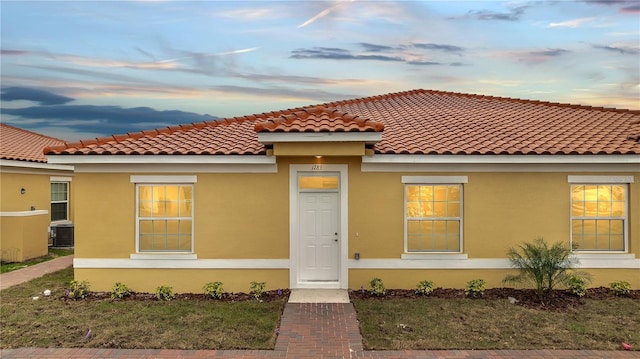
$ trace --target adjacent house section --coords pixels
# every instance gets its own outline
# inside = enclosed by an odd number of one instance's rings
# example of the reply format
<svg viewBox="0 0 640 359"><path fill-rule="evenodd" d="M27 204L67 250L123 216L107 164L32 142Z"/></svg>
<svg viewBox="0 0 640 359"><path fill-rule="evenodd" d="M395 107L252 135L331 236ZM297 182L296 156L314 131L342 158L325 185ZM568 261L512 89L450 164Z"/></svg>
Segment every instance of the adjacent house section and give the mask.
<svg viewBox="0 0 640 359"><path fill-rule="evenodd" d="M96 290L109 290L118 280L138 291L153 291L158 285L170 285L178 292L198 292L206 282L221 281L229 291L247 291L250 281L266 281L269 288L359 288L379 276L388 288L413 288L420 280L433 280L437 286L461 288L471 279L484 278L490 286L502 286L501 279L512 270L506 255L508 248L543 236L548 242L564 242L581 261L581 268L593 274L594 287L623 279L640 289L640 112L426 90L410 91L106 137L46 148L49 163L74 166L75 246L74 270L77 279L89 281Z"/></svg>
<svg viewBox="0 0 640 359"><path fill-rule="evenodd" d="M72 224L72 217L70 189L73 176L73 167L68 165L48 164L42 151L47 146L63 145L64 141L1 123L0 128L0 207L1 235L0 239L1 261L18 262L48 254L49 237L54 226Z"/></svg>

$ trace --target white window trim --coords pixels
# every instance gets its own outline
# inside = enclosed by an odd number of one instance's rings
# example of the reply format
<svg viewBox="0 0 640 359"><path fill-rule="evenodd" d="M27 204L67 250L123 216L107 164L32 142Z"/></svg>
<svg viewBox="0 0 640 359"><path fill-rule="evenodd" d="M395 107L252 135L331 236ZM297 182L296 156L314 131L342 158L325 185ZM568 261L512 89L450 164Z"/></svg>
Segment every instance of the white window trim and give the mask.
<svg viewBox="0 0 640 359"><path fill-rule="evenodd" d="M568 183L575 184L627 184L634 183L634 176L605 176L589 175L585 176L575 175L568 175Z"/></svg>
<svg viewBox="0 0 640 359"><path fill-rule="evenodd" d="M403 192L403 221L404 231L403 235L404 239L404 253L401 254L401 259L411 260L418 259L434 259L438 257L456 260L465 260L468 258L464 251L463 231L464 225L463 205L464 191L463 184L468 183L468 176L402 176L401 180L404 185ZM442 184L461 185L460 198L460 210L459 251L453 252L440 252L436 251L422 252L409 252L407 238L407 215L406 184L425 185L435 185Z"/></svg>
<svg viewBox="0 0 640 359"><path fill-rule="evenodd" d="M164 255L165 259L197 259L197 257L193 258L194 254L195 238L195 188L194 184L197 183L197 176L157 176L135 175L131 175L130 178L131 183L135 183L135 203L136 207L135 212L135 243L136 253L131 255L133 259L161 259ZM191 219L192 223L191 234L191 250L182 252L161 251L153 252L145 251L141 252L139 239L140 233L140 219L138 211L139 202L139 185L156 184L160 185L167 184L177 184L190 185L193 187L192 196L192 212Z"/></svg>
<svg viewBox="0 0 640 359"><path fill-rule="evenodd" d="M164 184L193 184L197 183L197 176L184 176L172 175L168 176L138 175L132 175L129 182L139 184L139 183Z"/></svg>
<svg viewBox="0 0 640 359"><path fill-rule="evenodd" d="M625 215L623 219L624 250L582 250L578 249L571 252L581 256L588 254L602 255L611 254L621 254L628 253L629 249L629 185L630 183L634 183L635 179L634 176L609 176L587 175L568 175L568 181L571 185L590 184L599 184L603 185L614 184L626 184L625 193ZM570 242L573 246L573 227L572 222L574 218L572 211L573 200L572 199L571 186L569 186L569 194L570 198L569 215L570 221L569 225L570 233Z"/></svg>

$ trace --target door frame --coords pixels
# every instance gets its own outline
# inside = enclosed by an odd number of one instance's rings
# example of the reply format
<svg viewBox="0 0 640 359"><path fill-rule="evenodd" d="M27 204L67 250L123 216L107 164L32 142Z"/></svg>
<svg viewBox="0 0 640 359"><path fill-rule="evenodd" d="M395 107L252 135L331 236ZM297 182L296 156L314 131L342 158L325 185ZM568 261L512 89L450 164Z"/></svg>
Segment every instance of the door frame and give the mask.
<svg viewBox="0 0 640 359"><path fill-rule="evenodd" d="M289 272L290 282L289 287L293 289L296 288L329 288L348 289L348 270L347 266L348 250L348 165L344 164L290 164L289 169L289 185L290 191L289 195L290 233L290 248L289 253L290 261ZM338 259L337 263L338 267L338 280L326 282L320 281L307 282L299 280L299 252L300 248L299 243L299 201L298 178L299 172L312 172L316 173L331 172L339 174L338 216L340 232L339 236Z"/></svg>

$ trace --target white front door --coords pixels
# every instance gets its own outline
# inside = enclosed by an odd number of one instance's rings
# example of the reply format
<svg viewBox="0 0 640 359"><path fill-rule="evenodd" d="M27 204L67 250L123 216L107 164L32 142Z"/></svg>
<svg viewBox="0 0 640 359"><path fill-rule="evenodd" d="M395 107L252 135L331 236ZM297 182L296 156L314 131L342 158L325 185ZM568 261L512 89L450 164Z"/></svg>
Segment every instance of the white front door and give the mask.
<svg viewBox="0 0 640 359"><path fill-rule="evenodd" d="M299 280L304 282L325 281L339 281L339 256L340 240L339 236L340 230L338 205L339 201L339 193L333 192L300 192L299 197L299 232L300 236L299 255Z"/></svg>

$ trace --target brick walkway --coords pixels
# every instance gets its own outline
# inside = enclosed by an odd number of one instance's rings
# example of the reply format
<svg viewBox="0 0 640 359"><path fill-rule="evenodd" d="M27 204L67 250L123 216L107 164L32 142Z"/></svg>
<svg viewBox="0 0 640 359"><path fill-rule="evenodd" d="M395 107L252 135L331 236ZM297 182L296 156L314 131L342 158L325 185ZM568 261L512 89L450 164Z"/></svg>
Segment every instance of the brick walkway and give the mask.
<svg viewBox="0 0 640 359"><path fill-rule="evenodd" d="M532 350L443 350L421 351L365 351L363 347L355 310L351 303L330 304L312 303L288 303L285 308L274 350L147 350L80 348L76 349L60 348L21 348L0 351L0 358L7 359L97 359L101 358L108 359L124 358L137 359L168 359L241 358L252 359L269 358L314 359L375 358L398 359L404 358L427 359L623 359L640 358L640 352L610 351ZM21 274L22 282L29 275L33 277L35 271ZM39 267L43 271L52 270L50 265ZM6 274L2 274L0 278L3 282Z"/></svg>

